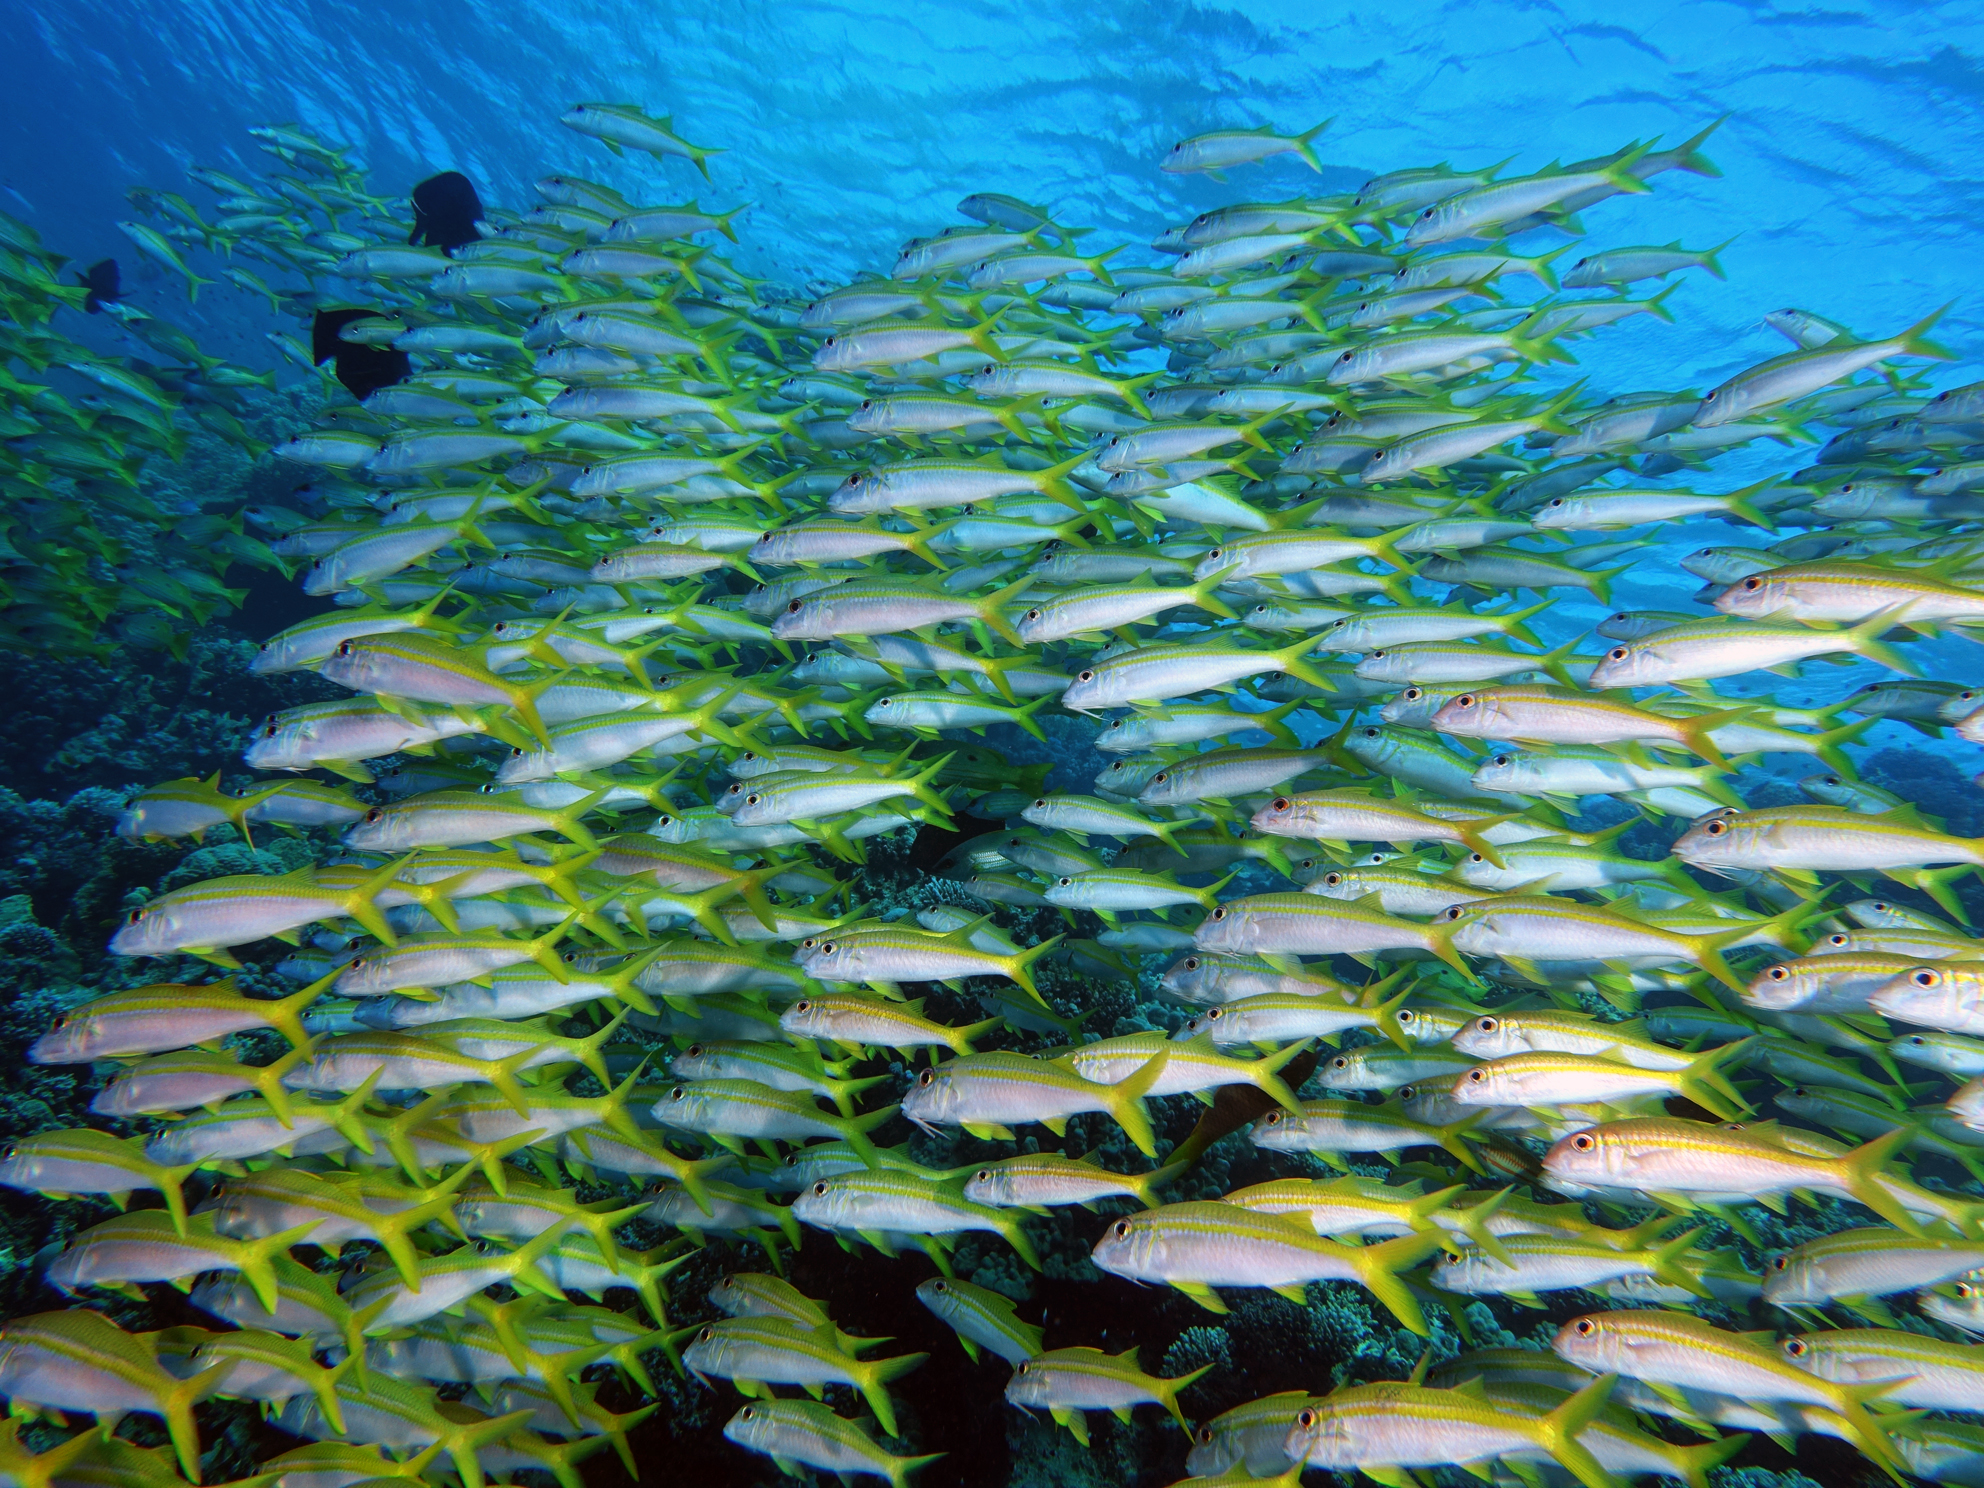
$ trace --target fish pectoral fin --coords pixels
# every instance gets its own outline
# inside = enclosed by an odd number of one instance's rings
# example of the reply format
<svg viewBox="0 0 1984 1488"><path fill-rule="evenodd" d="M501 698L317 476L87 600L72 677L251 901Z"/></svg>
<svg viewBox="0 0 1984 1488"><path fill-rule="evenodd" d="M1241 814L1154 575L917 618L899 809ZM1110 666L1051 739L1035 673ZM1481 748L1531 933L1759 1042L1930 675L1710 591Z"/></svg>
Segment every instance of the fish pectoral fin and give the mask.
<svg viewBox="0 0 1984 1488"><path fill-rule="evenodd" d="M1212 1287L1203 1283L1190 1283L1173 1281L1171 1285L1211 1312L1223 1315L1230 1310Z"/></svg>
<svg viewBox="0 0 1984 1488"><path fill-rule="evenodd" d="M881 1231L864 1229L856 1232L863 1240L886 1257L892 1259L896 1257L897 1252L892 1242L886 1233Z"/></svg>
<svg viewBox="0 0 1984 1488"><path fill-rule="evenodd" d="M1089 1435L1085 1419L1081 1412L1065 1408L1052 1408L1049 1413L1055 1422L1069 1430L1083 1447L1089 1446Z"/></svg>

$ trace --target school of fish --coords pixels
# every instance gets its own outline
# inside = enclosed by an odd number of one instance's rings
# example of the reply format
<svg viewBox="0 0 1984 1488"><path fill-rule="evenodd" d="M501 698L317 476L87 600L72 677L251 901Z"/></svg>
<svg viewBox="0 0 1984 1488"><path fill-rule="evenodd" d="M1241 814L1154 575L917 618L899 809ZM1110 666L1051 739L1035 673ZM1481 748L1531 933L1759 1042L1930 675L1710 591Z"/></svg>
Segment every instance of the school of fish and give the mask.
<svg viewBox="0 0 1984 1488"><path fill-rule="evenodd" d="M1984 849L1856 777L1853 749L1878 719L1984 744L1977 679L1923 677L1920 642L1984 626L1984 382L1933 392L1935 314L1864 337L1806 311L1771 313L1791 348L1710 388L1606 395L1587 385L1593 336L1668 301L1714 251L1603 244L1607 200L1714 170L1700 136L1539 171L1396 169L1349 195L1231 204L1164 232L1138 268L1025 202L988 193L872 277L793 303L724 261L736 213L640 202L563 174L453 251L402 243L408 221L337 151L286 125L260 132L294 172L280 185L195 173L228 199L199 233L303 274L347 344L407 352L412 371L275 448L310 477L293 504L245 514L325 611L268 639L253 671L315 670L351 695L269 716L245 749L255 790L173 780L135 798L119 830L146 840L297 829L338 844L313 868L178 887L132 910L112 951L238 967L236 951L281 938L293 995L252 996L231 977L123 991L71 1010L31 1048L34 1062L111 1068L92 1109L138 1133L51 1131L7 1148L0 1183L53 1195L148 1196L46 1261L78 1306L0 1325L0 1390L16 1412L162 1417L172 1446L152 1453L86 1432L42 1455L0 1444L21 1484L199 1482L201 1400L245 1397L310 1445L261 1465L283 1488L550 1471L562 1485L647 1416L597 1405L596 1365L650 1395L662 1364L738 1396L724 1436L785 1466L904 1482L947 1443L900 1440L889 1385L923 1360L854 1336L776 1273L806 1233L926 1256L901 1289L1010 1370L1003 1398L1087 1436L1088 1413L1159 1406L1191 1433L1189 1471L1219 1481L1355 1470L1392 1486L1444 1465L1599 1488L1650 1476L1700 1485L1753 1438L1837 1437L1893 1479L1984 1480L1984 955L1962 895ZM1223 1312L1235 1290L1355 1282L1400 1326L1430 1338L1429 1310L1586 1294L1550 1350L1477 1349L1392 1382L1274 1396L1192 1423L1192 1382L1049 1336L947 1264L957 1236L994 1236L1036 1268L1031 1215L1091 1204L1094 1266ZM1705 583L1693 611L1565 620L1686 525L1729 524L1682 565ZM872 837L965 828L914 914L869 916L849 891ZM1312 136L1243 130L1181 142L1164 171L1317 167ZM669 119L587 102L562 122L608 148L707 169ZM1091 1037L1081 989L1133 975L1179 1006L1177 1031ZM93 1289L183 1286L214 1326L129 1334L88 1305ZM1715 684L1831 660L1893 673L1810 708ZM1283 1154L1283 1176L1210 1199L1167 1197L1215 1140ZM668 1275L711 1236L738 1242L708 1325L670 1327ZM1823 1200L1856 1222L1750 1267L1733 1241ZM1046 749L994 749L1052 724L1110 760L1086 791L1049 791ZM1735 788L1745 763L1802 757L1809 804L1748 808ZM1648 859L1573 821L1588 798L1615 797L1672 848ZM1715 462L1765 439L1805 466L1731 489ZM1071 1117L1119 1126L1118 1167L1060 1151ZM919 1142L960 1131L989 1145L962 1169L918 1163ZM982 1005L983 1021L930 1018L914 993L941 985ZM1154 1102L1205 1102L1188 1141L1159 1139ZM156 196L163 240L194 244L177 198ZM643 1252L623 1239L637 1217L683 1236ZM1072 937L1013 938L1058 914Z"/></svg>

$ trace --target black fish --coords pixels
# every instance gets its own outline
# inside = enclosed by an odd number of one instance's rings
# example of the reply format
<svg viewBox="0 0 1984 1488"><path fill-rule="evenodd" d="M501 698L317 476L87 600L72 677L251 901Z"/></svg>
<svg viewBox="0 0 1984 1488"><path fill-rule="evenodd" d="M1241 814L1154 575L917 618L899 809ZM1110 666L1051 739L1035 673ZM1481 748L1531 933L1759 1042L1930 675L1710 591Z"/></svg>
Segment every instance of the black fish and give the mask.
<svg viewBox="0 0 1984 1488"><path fill-rule="evenodd" d="M83 308L90 314L101 313L103 305L118 303L121 299L121 286L118 266L115 259L105 259L91 266L86 274L77 274L78 284L89 291Z"/></svg>
<svg viewBox="0 0 1984 1488"><path fill-rule="evenodd" d="M388 347L377 347L342 341L338 334L343 326L379 313L365 308L344 308L318 311L312 322L312 357L317 366L332 360L337 380L360 402L377 389L403 381L412 372L410 357L404 352Z"/></svg>
<svg viewBox="0 0 1984 1488"><path fill-rule="evenodd" d="M448 171L426 179L414 187L412 194L415 217L414 230L408 241L412 244L438 247L451 256L455 248L481 240L481 234L475 224L485 213L473 184L460 172Z"/></svg>

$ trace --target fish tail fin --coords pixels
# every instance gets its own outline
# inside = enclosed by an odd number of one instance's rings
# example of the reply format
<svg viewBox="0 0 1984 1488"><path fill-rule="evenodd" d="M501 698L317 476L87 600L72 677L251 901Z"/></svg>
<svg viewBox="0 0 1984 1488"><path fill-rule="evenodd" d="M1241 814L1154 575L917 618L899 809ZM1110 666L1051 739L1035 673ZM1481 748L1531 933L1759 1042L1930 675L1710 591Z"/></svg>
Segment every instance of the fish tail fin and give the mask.
<svg viewBox="0 0 1984 1488"><path fill-rule="evenodd" d="M1649 140L1630 149L1616 162L1601 172L1606 180L1623 192L1643 194L1651 190L1644 180L1632 173L1632 167L1640 162L1651 150L1655 141Z"/></svg>
<svg viewBox="0 0 1984 1488"><path fill-rule="evenodd" d="M1700 148L1720 127L1730 115L1725 114L1679 146L1675 151L1677 168L1705 177L1720 178L1723 173L1701 153Z"/></svg>
<svg viewBox="0 0 1984 1488"><path fill-rule="evenodd" d="M931 788L931 784L953 758L953 754L945 754L934 760L907 782L915 799L932 808L948 819L951 809L948 801L944 796Z"/></svg>
<svg viewBox="0 0 1984 1488"><path fill-rule="evenodd" d="M885 1474L892 1488L907 1488L912 1474L948 1454L940 1452L921 1456L892 1457L887 1460Z"/></svg>
<svg viewBox="0 0 1984 1488"><path fill-rule="evenodd" d="M373 1071L360 1086L343 1100L323 1113L327 1124L338 1131L363 1153L370 1155L374 1150L370 1132L365 1128L362 1118L363 1107L371 1097L384 1072L382 1067Z"/></svg>
<svg viewBox="0 0 1984 1488"><path fill-rule="evenodd" d="M1526 609L1511 612L1503 617L1507 623L1504 627L1504 634L1539 647L1543 644L1527 624L1529 619L1548 610L1556 601L1547 599Z"/></svg>
<svg viewBox="0 0 1984 1488"><path fill-rule="evenodd" d="M1675 317L1665 302L1680 289L1682 281L1676 280L1644 302L1645 308L1648 312L1671 324L1675 323Z"/></svg>
<svg viewBox="0 0 1984 1488"><path fill-rule="evenodd" d="M290 1246L302 1243L322 1221L311 1220L278 1233L247 1241L238 1242L235 1256L236 1266L268 1313L275 1313L278 1301L277 1286L272 1264L275 1257L286 1256Z"/></svg>
<svg viewBox="0 0 1984 1488"><path fill-rule="evenodd" d="M1521 813L1512 813L1507 815L1478 821L1470 825L1456 824L1454 830L1459 840L1473 852L1480 854L1483 858L1500 869L1506 866L1497 848L1484 834L1495 826L1520 817Z"/></svg>
<svg viewBox="0 0 1984 1488"><path fill-rule="evenodd" d="M1176 1161L1156 1168L1146 1173L1134 1175L1124 1175L1134 1197L1147 1208L1157 1208L1158 1202L1154 1196L1155 1190L1178 1177L1192 1165L1188 1162Z"/></svg>
<svg viewBox="0 0 1984 1488"><path fill-rule="evenodd" d="M1535 1423L1535 1440L1555 1460L1574 1475L1585 1488L1619 1488L1619 1479L1605 1469L1578 1439L1579 1435L1600 1413L1616 1384L1617 1375L1605 1374L1595 1379Z"/></svg>
<svg viewBox="0 0 1984 1488"><path fill-rule="evenodd" d="M1150 1383L1159 1402L1182 1428L1189 1430L1189 1425L1178 1402L1178 1395L1217 1366L1213 1363L1208 1363L1183 1376L1171 1379L1151 1378Z"/></svg>
<svg viewBox="0 0 1984 1488"><path fill-rule="evenodd" d="M1048 693L1014 711L1010 721L1043 743L1049 742L1039 724L1035 715L1051 701L1058 701L1059 694Z"/></svg>
<svg viewBox="0 0 1984 1488"><path fill-rule="evenodd" d="M868 1090L889 1082L895 1077L887 1074L861 1079L837 1081L828 1095L843 1117L853 1118L856 1114L853 1104L854 1097ZM971 1025L977 1029L983 1025ZM968 1049L959 1052L973 1052Z"/></svg>
<svg viewBox="0 0 1984 1488"><path fill-rule="evenodd" d="M1280 1070L1310 1047L1310 1040L1299 1040L1261 1059L1252 1062L1249 1069L1254 1085L1290 1113L1296 1115L1301 1114L1301 1108L1293 1093L1280 1077Z"/></svg>
<svg viewBox="0 0 1984 1488"><path fill-rule="evenodd" d="M611 1091L614 1087L603 1057L604 1046L626 1021L633 1011L629 1006L623 1008L593 1033L571 1045L571 1057L595 1076L603 1088Z"/></svg>
<svg viewBox="0 0 1984 1488"><path fill-rule="evenodd" d="M1011 958L1005 973L1030 996L1043 1007L1050 1007L1040 992L1034 980L1031 968L1066 937L1059 935L1026 949Z"/></svg>
<svg viewBox="0 0 1984 1488"><path fill-rule="evenodd" d="M157 1400L159 1413L166 1421L169 1437L181 1470L192 1484L200 1484L200 1441L197 1423L193 1414L193 1406L213 1395L224 1383L234 1364L234 1360L225 1360L208 1369L177 1383ZM83 1433L85 1439L92 1437L94 1433Z"/></svg>
<svg viewBox="0 0 1984 1488"><path fill-rule="evenodd" d="M1314 139L1328 129L1334 118L1333 116L1324 120L1315 126L1292 137L1295 153L1314 171L1321 173L1322 167L1313 147Z"/></svg>
<svg viewBox="0 0 1984 1488"><path fill-rule="evenodd" d="M1957 353L1927 339L1926 333L1953 307L1954 302L1949 302L1909 328L1896 338L1901 344L1897 355L1903 354L1938 360L1959 360Z"/></svg>
<svg viewBox="0 0 1984 1488"><path fill-rule="evenodd" d="M1024 643L1004 611L1004 606L1015 600L1036 581L1035 576L1029 574L1014 583L1006 586L985 597L978 602L979 615L985 625L1011 644L1024 647Z"/></svg>
<svg viewBox="0 0 1984 1488"><path fill-rule="evenodd" d="M1043 1269L1036 1251L1019 1218L1010 1215L999 1221L999 1232L1025 1264L1038 1273Z"/></svg>
<svg viewBox="0 0 1984 1488"><path fill-rule="evenodd" d="M1331 692L1336 690L1333 683L1307 659L1307 654L1314 646L1317 637L1307 636L1283 650L1262 653L1276 659L1284 673L1317 688Z"/></svg>
<svg viewBox="0 0 1984 1488"><path fill-rule="evenodd" d="M1752 1109L1726 1078L1722 1069L1751 1048L1757 1040L1753 1036L1703 1052L1679 1072L1677 1082L1679 1093L1725 1120L1734 1120Z"/></svg>
<svg viewBox="0 0 1984 1488"><path fill-rule="evenodd" d="M1709 1488L1709 1472L1742 1452L1751 1439L1749 1433L1736 1433L1717 1440L1675 1449L1670 1457L1669 1475L1678 1478L1692 1488Z"/></svg>
<svg viewBox="0 0 1984 1488"><path fill-rule="evenodd" d="M1101 1096L1106 1108L1125 1132L1147 1157L1155 1158L1155 1140L1145 1099L1161 1075L1168 1061L1170 1050L1168 1046L1162 1049L1126 1079L1104 1087Z"/></svg>
<svg viewBox="0 0 1984 1488"><path fill-rule="evenodd" d="M1679 1264L1679 1258L1692 1249L1701 1232L1700 1227L1686 1231L1653 1247L1648 1256L1649 1270L1656 1276L1697 1296L1706 1297L1710 1295L1702 1282Z"/></svg>
<svg viewBox="0 0 1984 1488"><path fill-rule="evenodd" d="M1841 649L1850 649L1870 661L1906 676L1920 676L1920 669L1879 637L1887 630L1906 622L1906 605L1888 607L1841 633L1841 641L1848 643Z"/></svg>
<svg viewBox="0 0 1984 1488"><path fill-rule="evenodd" d="M880 1168L879 1154L867 1132L882 1124L895 1114L898 1106L890 1105L873 1112L850 1118L844 1118L840 1123L842 1139L847 1141L869 1169Z"/></svg>
<svg viewBox="0 0 1984 1488"><path fill-rule="evenodd" d="M1416 1297L1400 1275L1448 1243L1443 1231L1437 1229L1410 1233L1374 1246L1347 1246L1349 1262L1361 1282L1407 1329L1423 1337L1430 1337L1430 1330Z"/></svg>
<svg viewBox="0 0 1984 1488"><path fill-rule="evenodd" d="M1237 613L1216 595L1217 586L1239 565L1235 564L1219 570L1181 592L1181 601L1228 619L1238 619Z"/></svg>
<svg viewBox="0 0 1984 1488"><path fill-rule="evenodd" d="M1779 483L1778 478L1773 476L1745 487L1733 493L1726 499L1727 509L1730 513L1755 526L1767 531L1775 531L1775 525L1766 514L1751 504L1753 498Z"/></svg>
<svg viewBox="0 0 1984 1488"><path fill-rule="evenodd" d="M456 1424L444 1434L439 1442L454 1463L465 1488L487 1488L486 1479L477 1454L477 1448L498 1443L527 1423L533 1414L531 1410L522 1410L477 1423Z"/></svg>
<svg viewBox="0 0 1984 1488"><path fill-rule="evenodd" d="M1871 1140L1834 1160L1841 1172L1841 1186L1862 1204L1908 1234L1919 1235L1922 1227L1879 1181L1886 1162L1914 1136L1914 1127L1902 1126Z"/></svg>
<svg viewBox="0 0 1984 1488"><path fill-rule="evenodd" d="M1003 1026L1005 1020L1000 1016L994 1016L980 1022L953 1028L949 1045L955 1054L964 1055L974 1053L973 1042Z"/></svg>
<svg viewBox="0 0 1984 1488"><path fill-rule="evenodd" d="M1297 699L1253 716L1252 726L1261 729L1277 741L1291 747L1297 743L1297 736L1286 726L1285 721L1291 714L1303 705L1303 700Z"/></svg>
<svg viewBox="0 0 1984 1488"><path fill-rule="evenodd" d="M859 1361L848 1370L886 1437L894 1438L899 1435L894 1409L885 1387L890 1382L912 1371L928 1358L928 1353L916 1353L883 1359Z"/></svg>
<svg viewBox="0 0 1984 1488"><path fill-rule="evenodd" d="M1907 1380L1899 1378L1858 1385L1840 1384L1833 1408L1847 1429L1846 1437L1899 1483L1907 1483L1909 1479L1907 1465L1900 1457L1891 1438L1881 1425L1866 1409L1866 1403L1900 1386Z"/></svg>
<svg viewBox="0 0 1984 1488"><path fill-rule="evenodd" d="M1744 707L1696 715L1692 718L1676 721L1676 730L1684 744L1705 760L1723 769L1729 768L1728 760L1709 738L1715 729L1725 727L1748 718L1754 710Z"/></svg>
<svg viewBox="0 0 1984 1488"><path fill-rule="evenodd" d="M1849 779L1857 778L1857 773L1841 746L1856 741L1880 721L1877 716L1869 715L1837 729L1827 731L1819 735L1813 754L1837 773Z"/></svg>
<svg viewBox="0 0 1984 1488"><path fill-rule="evenodd" d="M183 1187L183 1180L197 1170L197 1163L183 1166L159 1169L154 1176L177 1234L184 1237L188 1219Z"/></svg>
<svg viewBox="0 0 1984 1488"><path fill-rule="evenodd" d="M388 862L347 891L339 900L339 908L387 946L397 946L397 937L375 903L376 898L418 854L410 852L399 858ZM284 1001L295 1002L295 997ZM293 1044L301 1040L292 1038Z"/></svg>

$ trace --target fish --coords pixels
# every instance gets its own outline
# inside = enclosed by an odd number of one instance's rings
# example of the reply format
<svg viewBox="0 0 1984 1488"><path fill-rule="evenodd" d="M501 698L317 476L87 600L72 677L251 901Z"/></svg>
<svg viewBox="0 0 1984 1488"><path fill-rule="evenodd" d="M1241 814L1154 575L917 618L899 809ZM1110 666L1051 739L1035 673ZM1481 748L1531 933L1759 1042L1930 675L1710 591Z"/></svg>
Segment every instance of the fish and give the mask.
<svg viewBox="0 0 1984 1488"><path fill-rule="evenodd" d="M1106 1409L1125 1419L1137 1403L1161 1404L1183 1428L1185 1421L1177 1396L1214 1366L1208 1364L1183 1376L1166 1379L1143 1374L1138 1366L1138 1349L1132 1348L1114 1356L1086 1346L1047 1351L1019 1363L1005 1389L1006 1400L1021 1407L1045 1409L1056 1423L1066 1427L1085 1448L1089 1443L1084 1411Z"/></svg>
<svg viewBox="0 0 1984 1488"><path fill-rule="evenodd" d="M894 1488L906 1488L913 1472L946 1454L938 1453L896 1458L879 1447L859 1424L840 1416L820 1402L771 1399L755 1401L740 1408L722 1429L726 1440L771 1457L785 1471L794 1463L847 1475L863 1473L887 1478Z"/></svg>
<svg viewBox="0 0 1984 1488"><path fill-rule="evenodd" d="M809 1226L876 1249L862 1306L919 1300L967 1349L1013 1365L1005 1399L1083 1429L1083 1411L1178 1401L1214 1348L1188 1330L1166 1381L1136 1363L1154 1317L1121 1282L1162 1282L1217 1310L1221 1288L1353 1283L1428 1337L1423 1288L1494 1319L1576 1285L1626 1307L1536 1353L1244 1404L1194 1433L1191 1472L1562 1468L1591 1487L1642 1472L1698 1483L1754 1433L1832 1435L1884 1470L1975 1460L1977 1445L1903 1413L1975 1402L1965 1355L1893 1326L1901 1308L1967 1332L1984 1166L1984 959L1967 911L1984 838L1869 742L1892 720L1961 752L1984 728L1946 647L1978 626L1978 388L1948 387L1933 315L1871 339L1807 310L1771 314L1795 350L1716 371L1643 358L1638 392L1612 382L1616 324L1679 317L1723 250L1618 244L1613 199L1715 174L1699 134L1539 168L1410 165L1285 201L1202 201L1144 251L1078 228L1067 204L985 191L842 283L789 292L744 268L745 209L540 171L521 202L487 206L457 171L386 196L339 146L280 123L251 135L270 164L190 174L218 205L140 187L126 232L148 260L296 325L268 345L314 393L268 424L273 379L72 272L28 225L0 218L12 353L0 420L14 486L0 609L19 653L66 658L164 650L283 688L231 767L123 793L126 852L202 851L124 901L102 984L30 1033L28 1060L138 1139L50 1121L0 1156L0 1180L24 1195L153 1199L24 1264L63 1287L173 1280L236 1332L98 1336L92 1400L163 1414L184 1470L200 1403L165 1381L208 1358L287 1430L348 1445L257 1466L323 1488L417 1473L443 1452L466 1484L527 1469L577 1488L586 1456L663 1426L644 1351L739 1390L722 1447L899 1484L960 1439L939 1412L896 1413L890 1384L918 1363L834 1322L850 1292L773 1277ZM570 148L732 170L688 116L586 101L562 114ZM1318 129L1203 133L1153 164L1180 175L1293 158L1320 172ZM165 511L216 444L309 480L284 496ZM1755 1274L1692 1227L1715 1218L1761 1250L1765 1214L1824 1199L1853 1209ZM1805 1354L1690 1322L1706 1300L1790 1310ZM246 648L188 650L231 611L275 629L278 572L323 609ZM1058 1278L1040 1314L976 1265L982 1232ZM771 1398L776 1385L858 1388L888 1440L814 1402ZM1629 1411L1740 1433L1683 1449L1644 1434ZM69 340L61 308L115 317L114 351ZM689 1259L719 1321L670 1325ZM1213 1143L1240 1132L1258 1170L1226 1192ZM63 1473L154 1481L113 1447ZM295 1257L360 1244L343 1289ZM1588 243L1516 253L1508 240L1546 226ZM595 1362L618 1370L630 1409L577 1379ZM1763 783L1785 756L1800 767L1808 805ZM1632 1206L1630 1228L1594 1223L1586 1205ZM189 953L241 976L194 982Z"/></svg>

